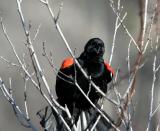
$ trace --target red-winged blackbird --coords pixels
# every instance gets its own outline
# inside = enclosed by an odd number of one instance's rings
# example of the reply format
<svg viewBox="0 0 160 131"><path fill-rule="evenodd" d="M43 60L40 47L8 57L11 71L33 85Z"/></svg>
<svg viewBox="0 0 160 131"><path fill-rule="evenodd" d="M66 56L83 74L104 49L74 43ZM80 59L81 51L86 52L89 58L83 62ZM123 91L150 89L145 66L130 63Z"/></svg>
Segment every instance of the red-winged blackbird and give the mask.
<svg viewBox="0 0 160 131"><path fill-rule="evenodd" d="M79 90L74 83L76 78L77 82L81 88L88 96L93 103L96 104L101 97L102 99L102 95L96 91L94 87L91 86L90 81L88 78L87 80L74 62L73 58L66 58L63 62L61 67L58 73L56 81L56 93L58 98L58 102L63 106L66 104L72 114L73 110L73 109L86 110L90 109L91 105ZM108 63L104 62L103 56L105 51L105 47L103 42L101 39L97 38L91 38L87 43L84 48L84 50L81 54L77 59L80 64L87 74L96 85L105 93L107 92L107 85L112 79L113 74L113 70L109 65Z"/></svg>
<svg viewBox="0 0 160 131"><path fill-rule="evenodd" d="M61 67L57 75L56 84L56 91L58 99L58 102L63 106L67 105L68 108L72 116L72 118L73 122L72 122L66 118L68 118L65 112L62 111L62 115L63 117L67 122L70 125L71 129L74 123L76 124L82 111L84 111L87 121L87 129L89 129L90 130L99 115L99 114L91 105L78 89L74 83L75 83L75 79L81 88L95 105L99 108L99 106L97 103L100 98L102 98L102 95L100 94L91 86L90 81L91 80L105 93L107 92L107 85L112 79L113 73L113 69L105 62L104 61L103 57L105 50L104 44L102 40L98 38L94 38L89 40L85 46L84 50L80 56L77 59L80 64L90 78L90 79L86 79L74 62L73 58L66 58L63 62ZM65 131L67 130L57 115L52 108L48 108L49 106L46 107L46 108L39 112L37 113L39 114L41 118L41 122L40 123L44 129L48 131L50 130L61 131ZM96 130L101 131L107 131L112 127L110 123L108 123L102 116L96 127ZM103 111L102 111L107 118L113 123L114 123L112 119ZM51 119L52 124L49 126L46 124L50 122ZM49 111L47 110L50 109Z"/></svg>

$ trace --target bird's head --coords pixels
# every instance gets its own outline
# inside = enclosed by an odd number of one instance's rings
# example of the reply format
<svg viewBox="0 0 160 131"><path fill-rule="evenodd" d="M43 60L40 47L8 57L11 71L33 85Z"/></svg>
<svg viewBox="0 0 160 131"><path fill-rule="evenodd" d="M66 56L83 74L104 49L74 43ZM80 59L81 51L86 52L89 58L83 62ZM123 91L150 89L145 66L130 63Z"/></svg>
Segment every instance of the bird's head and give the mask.
<svg viewBox="0 0 160 131"><path fill-rule="evenodd" d="M105 51L105 47L103 41L101 39L97 38L94 38L90 39L87 43L84 48L84 52L87 59L87 61L91 61L97 63L98 61L98 63L103 61L103 56Z"/></svg>
<svg viewBox="0 0 160 131"><path fill-rule="evenodd" d="M79 58L79 62L86 67L87 67L88 76L89 75L90 75L94 77L97 77L101 75L104 69L104 61L103 56L105 52L105 48L104 44L102 40L98 38L93 38L89 40L86 44L84 48L84 50L80 56Z"/></svg>

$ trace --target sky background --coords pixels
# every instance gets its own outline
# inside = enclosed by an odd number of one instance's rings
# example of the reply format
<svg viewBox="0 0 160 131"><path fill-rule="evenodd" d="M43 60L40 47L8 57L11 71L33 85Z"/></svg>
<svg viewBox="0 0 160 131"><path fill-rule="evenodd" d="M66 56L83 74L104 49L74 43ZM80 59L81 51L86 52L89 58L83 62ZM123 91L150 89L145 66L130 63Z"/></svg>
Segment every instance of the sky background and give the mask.
<svg viewBox="0 0 160 131"><path fill-rule="evenodd" d="M82 51L84 46L90 38L97 37L101 38L105 44L106 52L104 58L107 62L109 60L110 56L114 31L114 28L116 17L111 8L107 0L64 0L62 11L60 15L59 23L66 38L70 45L72 50L75 50L77 56L79 56ZM33 45L41 65L54 95L56 99L56 95L54 90L55 82L55 75L52 68L49 65L47 61L42 55L42 43L46 42L46 49L48 53L51 51L53 55L53 61L56 67L59 68L61 63L65 57L70 56L65 45L57 31L50 17L46 7L37 0L23 0L22 8L26 23L31 23L31 37L33 38L39 24L42 24L37 38ZM150 91L152 83L152 72L153 54L148 54L145 66L139 71L136 84L137 88L133 103L134 103L136 111L133 120L133 126L135 130L140 131L145 129L146 127L150 101ZM2 16L4 24L20 58L22 59L25 53L25 60L30 64L28 53L24 44L26 39L23 30L17 10L16 0L0 0L0 16ZM9 77L13 78L12 79L13 95L18 105L24 110L24 101L23 95L24 85L23 80L20 74L20 70L14 67L9 66L1 60L0 62L0 76L8 87L9 85ZM120 68L120 75L123 76L127 71L127 54L128 44L130 39L121 27L117 35L115 50L111 66L115 69ZM0 131L27 131L31 130L23 127L18 123L10 105L4 98L1 91L0 94ZM127 16L124 22L126 26L135 39L136 41L139 33L139 7L138 0L122 0L123 12L127 12ZM47 105L47 104L40 95L40 94L33 86L30 82L27 83L28 93L28 103L30 115L31 118L40 131L39 120L36 114L37 111ZM0 28L0 55L9 60L15 63L18 63L11 49ZM160 86L159 73L158 71L157 80L155 84L156 88L155 95L155 108L159 100L158 96ZM105 107L106 112L112 116L116 118L114 109L107 101ZM122 92L128 87L128 79L125 79L116 87ZM131 64L134 64L135 56L137 52L135 47L132 42L131 47ZM51 5L57 15L60 0L51 0ZM152 130L155 131L155 124L157 124L159 113L158 111L153 120ZM153 5L154 1L149 3L149 17L153 10ZM157 65L160 64L160 57L157 60ZM159 51L157 56L159 56Z"/></svg>

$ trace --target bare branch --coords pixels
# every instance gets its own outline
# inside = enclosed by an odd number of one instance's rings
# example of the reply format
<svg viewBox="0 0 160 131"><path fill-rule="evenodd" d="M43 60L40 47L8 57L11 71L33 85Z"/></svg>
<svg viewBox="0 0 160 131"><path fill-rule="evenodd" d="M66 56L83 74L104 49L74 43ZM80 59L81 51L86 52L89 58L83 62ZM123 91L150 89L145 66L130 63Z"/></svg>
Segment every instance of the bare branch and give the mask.
<svg viewBox="0 0 160 131"><path fill-rule="evenodd" d="M155 69L155 70L157 73L160 68L160 65Z"/></svg>
<svg viewBox="0 0 160 131"><path fill-rule="evenodd" d="M20 123L24 126L28 128L30 128L34 131L38 131L38 129L36 129L36 127L32 124L31 120L27 119L27 117L22 111L19 107L18 104L17 106L13 98L8 91L4 84L4 83L0 77L0 89L3 93L8 102L12 105L13 108ZM25 121L27 124L28 125L24 124L23 124L22 120L19 119L19 117L22 117ZM19 115L21 116L18 116Z"/></svg>
<svg viewBox="0 0 160 131"><path fill-rule="evenodd" d="M47 60L51 67L52 67L53 71L57 77L68 83L73 84L74 84L74 83L63 78L57 73L59 73L63 75L68 78L74 80L62 72L57 69L52 60L52 58L49 58L49 57L46 51L45 42L43 42L43 54L42 54ZM50 52L50 54L51 54L51 53ZM51 57L52 57L52 56L51 55Z"/></svg>
<svg viewBox="0 0 160 131"><path fill-rule="evenodd" d="M156 130L157 131L159 131L160 127L160 124L158 124Z"/></svg>
<svg viewBox="0 0 160 131"><path fill-rule="evenodd" d="M33 39L33 43L35 41L39 33L40 27L41 29L42 24L39 24L39 25L36 31L35 35Z"/></svg>
<svg viewBox="0 0 160 131"><path fill-rule="evenodd" d="M151 41L151 34L154 21L156 14L156 10L153 14L153 16L151 18L151 23L149 27L149 31L147 41L144 47L142 55L143 54L146 52L146 51L150 41ZM157 7L156 5L155 10Z"/></svg>
<svg viewBox="0 0 160 131"><path fill-rule="evenodd" d="M44 3L42 4L47 4L48 2L48 0L40 0L40 2Z"/></svg>
<svg viewBox="0 0 160 131"><path fill-rule="evenodd" d="M19 67L21 66L17 64L12 62L1 56L0 55L0 59L7 63L8 64L12 66Z"/></svg>
<svg viewBox="0 0 160 131"><path fill-rule="evenodd" d="M127 15L127 12L125 12L124 16L122 18L122 22L123 22ZM119 23L117 26L118 29L120 25L121 26L122 23Z"/></svg>
<svg viewBox="0 0 160 131"><path fill-rule="evenodd" d="M44 83L47 90L50 96L51 94L50 88L43 73L42 72L41 66L40 65L36 54L33 47L29 33L26 27L25 21L24 18L21 7L21 3L17 0L17 4L19 15L21 19L22 26L24 30L27 40L27 42L29 46L28 47L31 57L31 60L33 58L38 69L39 74L40 72L40 77L42 78L43 82Z"/></svg>
<svg viewBox="0 0 160 131"><path fill-rule="evenodd" d="M127 98L128 94L129 95L132 88L132 86L134 82L135 78L135 73L131 78L129 85L123 96L123 99Z"/></svg>
<svg viewBox="0 0 160 131"><path fill-rule="evenodd" d="M31 119L29 117L28 109L27 100L27 80L24 76L23 80L24 78L24 98L25 110L27 119Z"/></svg>
<svg viewBox="0 0 160 131"><path fill-rule="evenodd" d="M11 47L13 51L13 52L17 59L21 66L22 65L23 65L16 51L14 46L13 45L13 44L10 39L10 38L7 33L6 30L5 25L4 27L2 16L1 19L1 25L3 32Z"/></svg>
<svg viewBox="0 0 160 131"><path fill-rule="evenodd" d="M122 100L121 95L116 88L115 84L114 86L114 92L116 96L118 103L120 106L121 102L121 98ZM117 69L114 81L116 82L118 78L119 69ZM118 109L119 107L118 105Z"/></svg>
<svg viewBox="0 0 160 131"><path fill-rule="evenodd" d="M12 78L9 78L9 86L10 84L9 89L9 93L11 96L12 97L13 96L12 85Z"/></svg>
<svg viewBox="0 0 160 131"><path fill-rule="evenodd" d="M111 53L109 61L109 65L111 65L111 62L112 60L115 47L115 43L116 39L117 31L120 26L118 26L119 18L118 20L118 16L116 19L115 26L114 35L113 35L112 48ZM117 10L120 10L120 0L118 0L118 5ZM119 14L120 16L120 11ZM120 25L120 24L119 23L119 25Z"/></svg>
<svg viewBox="0 0 160 131"><path fill-rule="evenodd" d="M30 79L33 84L36 88L37 89L39 90L41 94L44 98L54 110L59 116L62 121L68 130L71 131L70 128L62 116L58 111L57 108L56 108L57 107L61 109L65 111L63 107L59 105L59 104L51 95L51 100L52 100L51 102L50 100L41 89L38 84L34 81L29 73L26 69L24 65L20 59L11 40L10 39L6 31L6 29L3 23L2 18L1 19L1 23L3 32L10 45L11 46L14 53L22 69L25 73L27 75L28 79ZM19 7L20 5L20 4L18 0L17 0L18 4ZM56 105L56 107L53 105L52 102L53 101L55 105ZM21 18L23 22L23 17L21 17ZM27 31L25 31L26 33L27 35ZM21 10L20 13L21 15ZM24 25L23 23L22 25ZM25 27L24 28L25 30Z"/></svg>
<svg viewBox="0 0 160 131"><path fill-rule="evenodd" d="M62 0L60 4L59 9L57 16L55 20L55 23L57 23L60 17L61 12L63 7L63 0Z"/></svg>
<svg viewBox="0 0 160 131"><path fill-rule="evenodd" d="M126 27L123 23L123 22L118 13L114 6L114 1L113 0L109 0L109 3L113 11L119 20L123 28L127 34L131 39L135 45L139 52L141 52L141 51L138 45L130 33Z"/></svg>
<svg viewBox="0 0 160 131"><path fill-rule="evenodd" d="M157 112L160 107L160 102L154 111L153 111L151 116L153 117Z"/></svg>
<svg viewBox="0 0 160 131"><path fill-rule="evenodd" d="M130 50L131 42L133 41L130 40L128 47L128 53L127 60L128 66L129 78L129 82L130 84L130 79L131 75L130 77L131 70L130 63Z"/></svg>
<svg viewBox="0 0 160 131"><path fill-rule="evenodd" d="M150 127L150 125L152 117L153 108L154 94L154 90L156 78L155 66L156 64L156 56L154 57L153 68L153 78L151 92L151 101L150 105L151 103L150 107L150 111L148 121L147 127L146 131L149 131Z"/></svg>
<svg viewBox="0 0 160 131"><path fill-rule="evenodd" d="M147 14L148 4L148 0L145 0L144 10L143 19L144 20L143 23L142 32L142 36L141 47L143 48L144 41L145 37L146 28L147 22Z"/></svg>
<svg viewBox="0 0 160 131"><path fill-rule="evenodd" d="M149 116L148 120L147 127L146 131L149 131L152 118L154 111L153 113L153 109L154 95L155 84L156 78L156 72L157 74L156 67L157 57L155 53L153 64L153 70L152 68L153 74L152 86L151 91L151 96L150 109ZM157 51L158 37L157 35L156 51Z"/></svg>

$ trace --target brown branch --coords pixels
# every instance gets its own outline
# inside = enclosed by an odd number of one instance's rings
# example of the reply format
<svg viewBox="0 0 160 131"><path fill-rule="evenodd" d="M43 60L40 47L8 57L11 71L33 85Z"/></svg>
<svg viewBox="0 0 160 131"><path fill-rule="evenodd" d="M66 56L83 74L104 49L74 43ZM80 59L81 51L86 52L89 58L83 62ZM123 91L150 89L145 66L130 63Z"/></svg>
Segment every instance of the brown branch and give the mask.
<svg viewBox="0 0 160 131"><path fill-rule="evenodd" d="M130 104L133 96L134 96L136 88L135 84L136 82L137 73L139 69L139 67L141 64L143 56L142 51L141 53L143 45L145 38L146 25L147 17L146 19L147 13L148 0L144 1L145 0L139 0L140 10L140 31L137 43L138 43L138 46L141 51L139 52L137 54L136 58L135 63L132 70L132 80L131 80L128 88L123 97L123 104L121 108L121 112L120 117L119 117L117 122L117 126L120 126L121 125L121 121L126 118L125 117L124 112L127 112L129 104Z"/></svg>

